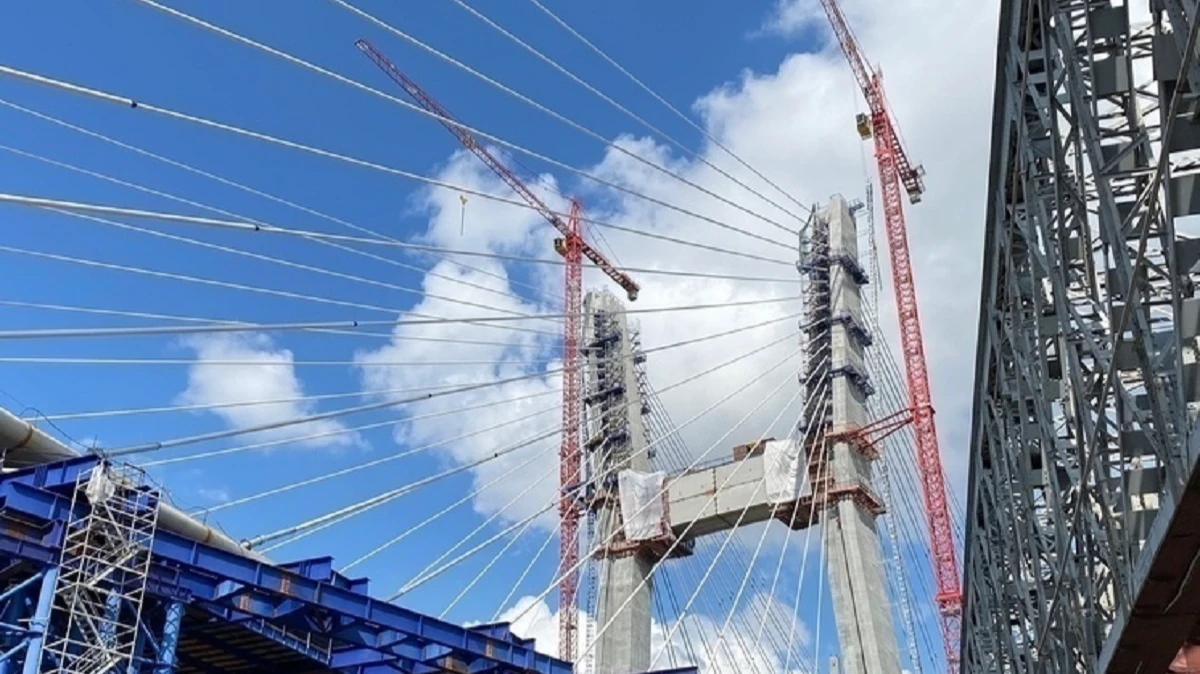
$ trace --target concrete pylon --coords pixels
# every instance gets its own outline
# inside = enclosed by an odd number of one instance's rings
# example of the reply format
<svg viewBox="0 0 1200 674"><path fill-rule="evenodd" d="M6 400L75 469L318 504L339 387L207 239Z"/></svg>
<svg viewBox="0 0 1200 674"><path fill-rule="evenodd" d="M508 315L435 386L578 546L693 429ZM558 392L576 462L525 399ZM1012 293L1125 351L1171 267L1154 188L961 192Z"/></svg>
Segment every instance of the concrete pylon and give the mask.
<svg viewBox="0 0 1200 674"><path fill-rule="evenodd" d="M855 432L869 423L866 400L874 392L865 366L864 350L869 339L862 316L860 287L867 280L858 263L856 224L849 205L841 196L833 198L812 229L812 249L826 251L828 268L828 358L831 414L828 424L828 507L823 511L822 524L826 528L828 575L841 652L840 667L842 674L897 674L901 671L875 520L884 509L871 484L871 458L862 442L856 442ZM809 292L822 293L822 288L813 288Z"/></svg>
<svg viewBox="0 0 1200 674"><path fill-rule="evenodd" d="M591 292L584 299L584 344L588 351L588 417L586 445L590 474L605 477L592 485L592 506L596 515L595 544L601 544L596 553L599 558L599 584L596 606L598 631L595 651L595 674L631 674L648 671L651 659L651 630L652 584L649 580L656 558L642 547L629 544L619 532L622 528L617 482L617 471L626 469L649 473L651 467L642 415L643 406L635 365L635 344L621 302L611 294Z"/></svg>

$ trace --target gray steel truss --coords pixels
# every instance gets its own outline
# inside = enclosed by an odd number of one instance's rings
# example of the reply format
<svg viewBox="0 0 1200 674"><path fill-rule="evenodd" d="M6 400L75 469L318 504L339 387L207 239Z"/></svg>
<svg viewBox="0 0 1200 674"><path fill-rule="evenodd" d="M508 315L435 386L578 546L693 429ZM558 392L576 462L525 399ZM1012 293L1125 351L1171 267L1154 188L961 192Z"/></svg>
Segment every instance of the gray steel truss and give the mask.
<svg viewBox="0 0 1200 674"><path fill-rule="evenodd" d="M1191 435L1198 391L1196 353L1200 301L1193 297L1200 241L1179 234L1200 211L1200 126L1195 124L1200 73L1183 54L1194 51L1196 0L1139 0L1002 0L976 371L966 540L962 664L963 672L1164 672L1200 616L1200 573L1193 591L1191 573L1200 554L1200 480L1193 480L1196 453Z"/></svg>

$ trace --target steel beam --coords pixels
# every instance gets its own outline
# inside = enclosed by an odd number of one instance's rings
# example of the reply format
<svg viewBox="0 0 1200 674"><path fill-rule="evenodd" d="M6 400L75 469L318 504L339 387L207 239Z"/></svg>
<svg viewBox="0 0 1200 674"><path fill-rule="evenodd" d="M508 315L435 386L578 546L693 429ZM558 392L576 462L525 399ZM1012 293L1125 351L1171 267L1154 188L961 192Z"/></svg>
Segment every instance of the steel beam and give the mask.
<svg viewBox="0 0 1200 674"><path fill-rule="evenodd" d="M266 620L290 619L298 613L316 612L331 618L340 638L358 645L421 662L436 653L449 653L460 661L511 671L570 674L572 665L537 652L528 644L516 639L497 638L494 626L483 632L464 628L361 594L366 583L332 573L325 559L280 567L202 544L160 529L153 541L148 591L167 599L185 597L192 601L236 610ZM69 500L55 489L66 484L84 467L73 464L71 470L52 467L0 477L0 495L4 495L2 516L20 526L6 526L0 536L0 555L17 557L51 569L58 563L58 549ZM30 642L40 648L40 639Z"/></svg>
<svg viewBox="0 0 1200 674"><path fill-rule="evenodd" d="M185 607L183 603L177 600L166 602L162 632L157 653L157 659L153 674L172 674L175 670L176 654Z"/></svg>
<svg viewBox="0 0 1200 674"><path fill-rule="evenodd" d="M23 674L38 674L41 670L43 650L49 625L50 612L52 607L57 576L57 569L52 568L45 571L42 575L41 585L34 614L30 624L31 635L28 639L23 670Z"/></svg>
<svg viewBox="0 0 1200 674"><path fill-rule="evenodd" d="M1145 0L1002 0L1001 9L976 369L967 521L962 665L965 672L1162 672L1184 637L1137 629L1146 574L1164 550L1154 532L1167 531L1186 496L1196 453L1189 441L1199 398L1196 346L1200 303L1193 297L1200 244L1176 233L1177 220L1200 213L1195 192L1200 131L1194 120L1195 100L1176 97L1176 82L1200 82L1195 67L1183 68L1182 48L1194 44L1195 0L1154 1L1149 24L1136 24L1147 8Z"/></svg>

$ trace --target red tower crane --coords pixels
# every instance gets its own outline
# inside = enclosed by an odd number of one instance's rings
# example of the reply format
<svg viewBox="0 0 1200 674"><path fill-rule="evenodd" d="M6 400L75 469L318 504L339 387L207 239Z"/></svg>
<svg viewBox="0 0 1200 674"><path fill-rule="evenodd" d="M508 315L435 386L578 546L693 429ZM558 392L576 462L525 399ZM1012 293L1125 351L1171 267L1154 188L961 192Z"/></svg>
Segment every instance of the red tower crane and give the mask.
<svg viewBox="0 0 1200 674"><path fill-rule="evenodd" d="M582 260L587 258L626 292L630 302L637 299L639 285L609 262L604 255L584 241L580 230L581 204L573 198L566 222L530 189L516 174L497 159L464 128L449 121L454 117L367 41L359 38L354 44L422 108L442 118L438 121L526 202L563 235L554 241L555 250L565 259L563 358L562 441L560 448L560 571L559 594L560 657L567 660L574 659L577 616L574 610L578 586L578 537L580 509L574 493L580 480L582 464L579 441L582 402L581 379L579 371L579 343L582 308Z"/></svg>
<svg viewBox="0 0 1200 674"><path fill-rule="evenodd" d="M857 128L864 139L873 137L887 234L909 397L910 412L915 432L923 499L931 545L933 568L937 589L934 599L939 608L945 653L949 671L958 672L961 619L961 588L944 475L934 419L928 372L921 331L901 194L902 187L913 204L919 202L924 188L922 180L923 170L911 163L902 145L885 97L880 73L868 68L862 51L835 0L820 0L824 10L870 109L870 116L859 114Z"/></svg>

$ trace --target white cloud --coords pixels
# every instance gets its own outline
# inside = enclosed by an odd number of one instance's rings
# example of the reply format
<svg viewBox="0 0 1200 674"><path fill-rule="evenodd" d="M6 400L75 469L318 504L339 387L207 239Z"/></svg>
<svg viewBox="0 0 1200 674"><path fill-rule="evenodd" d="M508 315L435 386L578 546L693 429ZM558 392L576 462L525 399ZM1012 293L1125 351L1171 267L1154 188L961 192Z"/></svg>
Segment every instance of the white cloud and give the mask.
<svg viewBox="0 0 1200 674"><path fill-rule="evenodd" d="M782 671L788 660L786 654L777 652L765 642L755 645L749 635L754 635L766 609L775 612L787 621L791 621L791 610L776 600L756 596L739 608L722 638L721 628L726 616L714 618L698 613L688 613L681 627L673 630L674 620L667 625L651 620L651 658L658 657L654 670L676 667L696 666L702 674L743 671L764 672ZM559 640L558 611L551 611L546 603L531 596L523 596L498 617L500 622L512 622L511 629L517 637L535 640L535 649L557 657ZM598 633L600 627L587 612L578 611L579 635ZM810 645L811 635L804 621L797 621L796 641L804 651ZM805 674L808 670L793 659L789 674ZM588 646L577 639L575 662L581 662L580 655ZM669 632L671 636L670 647L664 650ZM740 639L731 638L738 630ZM592 629L585 629L590 621Z"/></svg>
<svg viewBox="0 0 1200 674"><path fill-rule="evenodd" d="M794 0L777 0L772 11L759 29L758 34L778 35L788 37L795 36L804 31L811 30L820 25L825 19L820 6L817 2L798 2Z"/></svg>
<svg viewBox="0 0 1200 674"><path fill-rule="evenodd" d="M179 405L208 405L283 400L287 402L219 407L205 412L217 415L231 428L244 429L303 418L318 413L315 404L302 399L305 394L303 386L296 373L291 350L277 347L269 336L259 333L199 335L186 338L183 343L196 353L197 362L189 367L187 388L175 399ZM325 419L247 434L244 439L251 442L294 439L298 445L313 447L342 447L357 442L355 434L343 433L345 426L337 419ZM252 364L225 365L215 361L240 361ZM324 433L332 434L321 438L305 437Z"/></svg>
<svg viewBox="0 0 1200 674"><path fill-rule="evenodd" d="M398 325L389 345L356 353L366 390L377 391L434 385L461 386L556 370L554 347L562 328L553 319L502 324L448 324ZM404 408L407 415L424 415L467 407L486 406L464 413L413 421L396 427L397 440L413 445L443 443L446 454L457 463L468 463L557 428L560 421L558 376L546 375L430 400ZM528 211L474 197L468 204L467 226L469 236L459 235L461 205L456 194L432 190L425 197L433 218L424 238L439 245L530 256L539 247L550 248L550 232L550 227ZM424 279L425 298L409 313L449 318L549 313L546 307L517 297L508 281L506 267L493 260L473 258L439 262ZM549 462L535 462L516 479L502 480L480 493L473 504L480 513L490 514L504 508L504 521L518 521L543 509L557 486L554 456L557 437L551 437L481 465L473 471L476 486L487 484L530 459L531 453L546 452ZM471 156L458 153L443 171L445 179L496 193L506 188ZM480 364L453 366L386 367L387 361L467 361ZM439 342L409 340L411 336L476 340L483 344L456 344L451 350ZM492 433L488 429L541 410L546 412ZM542 524L549 523L553 514L547 511ZM548 478L529 488L544 473ZM450 300L469 301L473 306Z"/></svg>
<svg viewBox="0 0 1200 674"><path fill-rule="evenodd" d="M535 650L558 657L559 651L558 611L551 611L547 603L532 596L527 595L520 598L499 616L498 621L502 623L511 623L510 628L519 638L535 640ZM580 610L577 625L583 626L591 618L584 612Z"/></svg>
<svg viewBox="0 0 1200 674"><path fill-rule="evenodd" d="M467 196L465 215L458 194L448 190L431 190L423 192L418 206L434 215L421 240L434 245L484 252L497 252L509 254L525 254L540 251L548 255L551 250L549 224L532 211L476 196ZM464 149L455 151L438 176L447 183L472 187L480 191L507 199L517 199L516 195L471 153ZM544 176L536 182L535 192L555 210L565 211L566 203L551 193L555 183L551 176ZM495 148L488 148L494 154L502 154ZM472 266L479 258L471 258Z"/></svg>

